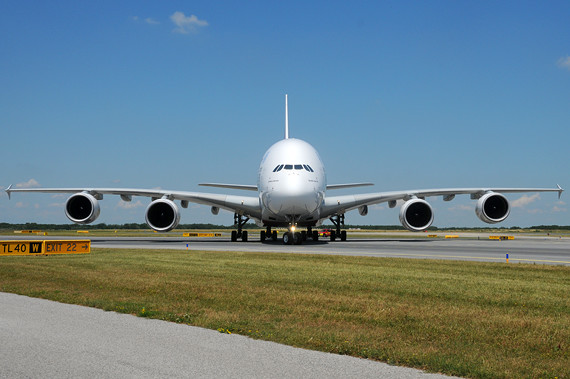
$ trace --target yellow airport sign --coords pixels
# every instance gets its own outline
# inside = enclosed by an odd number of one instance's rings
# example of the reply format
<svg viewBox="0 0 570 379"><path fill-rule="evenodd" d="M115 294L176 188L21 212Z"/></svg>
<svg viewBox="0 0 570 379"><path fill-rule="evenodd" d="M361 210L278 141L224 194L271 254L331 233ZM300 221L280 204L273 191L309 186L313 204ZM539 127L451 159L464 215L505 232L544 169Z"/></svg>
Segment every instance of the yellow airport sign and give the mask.
<svg viewBox="0 0 570 379"><path fill-rule="evenodd" d="M489 239L494 240L513 240L515 239L514 236L489 236Z"/></svg>
<svg viewBox="0 0 570 379"><path fill-rule="evenodd" d="M183 237L221 237L221 233L183 233Z"/></svg>
<svg viewBox="0 0 570 379"><path fill-rule="evenodd" d="M44 254L79 254L90 253L90 240L45 240L44 243Z"/></svg>
<svg viewBox="0 0 570 379"><path fill-rule="evenodd" d="M0 256L33 255L74 254L81 254L90 253L90 240L57 240L27 241L0 241Z"/></svg>
<svg viewBox="0 0 570 379"><path fill-rule="evenodd" d="M35 255L43 253L43 241L0 241L0 255L4 256L9 255Z"/></svg>

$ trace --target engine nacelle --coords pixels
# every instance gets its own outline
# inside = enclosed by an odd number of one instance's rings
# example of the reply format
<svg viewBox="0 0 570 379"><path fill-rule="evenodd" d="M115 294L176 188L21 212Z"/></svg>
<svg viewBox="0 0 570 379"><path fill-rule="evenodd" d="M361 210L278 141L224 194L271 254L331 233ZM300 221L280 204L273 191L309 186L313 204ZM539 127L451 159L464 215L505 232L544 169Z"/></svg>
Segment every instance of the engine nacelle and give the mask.
<svg viewBox="0 0 570 379"><path fill-rule="evenodd" d="M434 217L432 208L429 203L424 200L416 198L405 202L401 207L399 217L402 224L405 228L411 231L422 231L428 228L432 224Z"/></svg>
<svg viewBox="0 0 570 379"><path fill-rule="evenodd" d="M168 232L178 226L180 219L180 213L178 208L173 201L166 199L158 199L151 202L147 208L145 214L146 223L154 230L158 232Z"/></svg>
<svg viewBox="0 0 570 379"><path fill-rule="evenodd" d="M358 211L361 216L366 216L368 213L368 207L367 205L363 205L363 206L358 207Z"/></svg>
<svg viewBox="0 0 570 379"><path fill-rule="evenodd" d="M88 193L76 193L69 198L66 202L65 209L65 213L68 218L75 223L82 224L87 224L91 223L97 219L100 213L100 207L97 199L92 195Z"/></svg>
<svg viewBox="0 0 570 379"><path fill-rule="evenodd" d="M484 195L478 200L475 211L479 219L490 224L501 222L505 220L510 215L510 206L508 201L505 196L499 193L491 192Z"/></svg>
<svg viewBox="0 0 570 379"><path fill-rule="evenodd" d="M219 213L220 208L215 206L212 206L211 209L211 213L214 215L218 215Z"/></svg>

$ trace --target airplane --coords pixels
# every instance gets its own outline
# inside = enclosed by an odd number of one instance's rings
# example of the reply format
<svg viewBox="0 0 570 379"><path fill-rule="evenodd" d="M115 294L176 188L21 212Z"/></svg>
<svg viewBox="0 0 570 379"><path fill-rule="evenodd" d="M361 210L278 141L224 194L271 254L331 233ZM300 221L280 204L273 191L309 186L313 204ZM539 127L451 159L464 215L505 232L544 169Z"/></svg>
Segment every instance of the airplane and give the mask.
<svg viewBox="0 0 570 379"><path fill-rule="evenodd" d="M389 208L394 208L398 201L403 201L399 214L400 223L408 230L417 232L426 230L434 221L434 212L426 197L442 196L444 201L451 201L457 195L470 195L472 200L477 200L475 211L480 220L492 224L504 221L510 214L510 203L502 193L557 192L559 198L564 190L558 184L556 188L452 188L411 190L332 196L326 193L330 190L369 186L373 183L327 184L324 165L315 148L305 141L289 137L288 100L285 94L285 137L271 146L262 157L258 172L257 185L249 185L214 183L202 183L198 185L228 189L233 189L257 192L257 196L252 196L146 189L96 188L40 188L26 189L9 187L5 189L9 197L14 192L72 193L65 205L65 214L73 223L88 224L96 220L100 213L99 201L106 195L119 195L123 201L130 202L133 196L151 197L151 201L145 212L145 220L149 227L158 232L167 232L177 227L180 220L180 211L174 200L179 201L182 208L187 208L190 202L211 206L212 214L217 215L221 209L233 212L235 229L231 234L231 241L248 241L248 230L243 230L245 224L252 218L260 228L266 228L260 232L260 241L268 239L277 240L277 232L271 228L284 227L288 229L281 238L284 244L300 244L309 238L315 241L319 239L318 231L313 229L328 219L335 225L329 237L332 242L338 239L345 241L347 237L344 227L345 213L355 209L363 216L368 215L368 206L380 203L388 203Z"/></svg>

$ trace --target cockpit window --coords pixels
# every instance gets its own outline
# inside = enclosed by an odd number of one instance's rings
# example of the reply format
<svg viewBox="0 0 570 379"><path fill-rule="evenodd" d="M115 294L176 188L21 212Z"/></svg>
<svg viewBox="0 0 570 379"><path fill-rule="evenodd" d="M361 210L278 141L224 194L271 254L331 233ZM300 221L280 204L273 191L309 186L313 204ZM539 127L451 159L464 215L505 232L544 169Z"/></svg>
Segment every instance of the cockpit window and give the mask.
<svg viewBox="0 0 570 379"><path fill-rule="evenodd" d="M289 170L306 170L306 171L314 173L314 171L309 165L303 164L294 164L296 165L290 164L280 164L275 167L273 171L274 173L277 172L281 171L282 169Z"/></svg>

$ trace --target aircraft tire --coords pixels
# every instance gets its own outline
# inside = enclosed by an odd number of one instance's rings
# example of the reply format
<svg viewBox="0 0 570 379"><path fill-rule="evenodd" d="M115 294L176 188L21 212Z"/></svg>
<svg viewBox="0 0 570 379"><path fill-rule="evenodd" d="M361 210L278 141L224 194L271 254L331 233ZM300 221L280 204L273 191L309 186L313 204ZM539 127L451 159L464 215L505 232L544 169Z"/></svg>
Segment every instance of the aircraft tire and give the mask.
<svg viewBox="0 0 570 379"><path fill-rule="evenodd" d="M242 234L242 240L243 242L247 242L248 240L248 233L247 231L243 231Z"/></svg>
<svg viewBox="0 0 570 379"><path fill-rule="evenodd" d="M273 231L271 237L273 241L277 241L277 231Z"/></svg>
<svg viewBox="0 0 570 379"><path fill-rule="evenodd" d="M237 240L237 231L233 230L231 233L231 240L232 242L236 242Z"/></svg>
<svg viewBox="0 0 570 379"><path fill-rule="evenodd" d="M330 241L335 241L336 239L336 233L334 230L330 232Z"/></svg>
<svg viewBox="0 0 570 379"><path fill-rule="evenodd" d="M266 232L262 230L260 233L260 239L262 242L266 240Z"/></svg>
<svg viewBox="0 0 570 379"><path fill-rule="evenodd" d="M318 231L313 231L312 233L312 237L313 241L318 241L319 237L319 235Z"/></svg>
<svg viewBox="0 0 570 379"><path fill-rule="evenodd" d="M293 234L293 243L296 245L301 245L303 241L302 234L297 232Z"/></svg>
<svg viewBox="0 0 570 379"><path fill-rule="evenodd" d="M346 241L347 237L347 235L346 230L342 230L340 236L341 241Z"/></svg>

